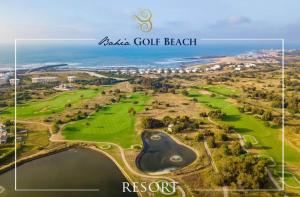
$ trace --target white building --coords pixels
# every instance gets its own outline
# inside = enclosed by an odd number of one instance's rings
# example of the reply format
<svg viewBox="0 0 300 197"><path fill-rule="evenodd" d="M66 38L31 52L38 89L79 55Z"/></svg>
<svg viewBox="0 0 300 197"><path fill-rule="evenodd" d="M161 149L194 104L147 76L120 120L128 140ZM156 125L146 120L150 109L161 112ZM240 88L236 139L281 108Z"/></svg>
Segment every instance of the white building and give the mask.
<svg viewBox="0 0 300 197"><path fill-rule="evenodd" d="M187 73L190 73L191 71L191 70L187 68L188 69L185 69L186 74Z"/></svg>
<svg viewBox="0 0 300 197"><path fill-rule="evenodd" d="M10 79L9 81L10 85L16 85L14 84L18 85L20 83L20 79Z"/></svg>
<svg viewBox="0 0 300 197"><path fill-rule="evenodd" d="M133 75L137 74L137 70L129 70L129 72L132 76Z"/></svg>
<svg viewBox="0 0 300 197"><path fill-rule="evenodd" d="M71 85L69 84L61 84L58 86L54 87L55 90L62 91L69 91L75 88Z"/></svg>
<svg viewBox="0 0 300 197"><path fill-rule="evenodd" d="M34 77L36 78L32 78L32 83L46 83L57 82L58 80L58 78L56 77Z"/></svg>
<svg viewBox="0 0 300 197"><path fill-rule="evenodd" d="M211 67L211 70L215 71L216 70L220 70L221 68L221 66L219 65L215 65Z"/></svg>
<svg viewBox="0 0 300 197"><path fill-rule="evenodd" d="M196 68L192 69L193 74L194 73L197 73L198 72L198 68Z"/></svg>
<svg viewBox="0 0 300 197"><path fill-rule="evenodd" d="M76 76L68 76L67 79L69 83L75 82L77 78Z"/></svg>
<svg viewBox="0 0 300 197"><path fill-rule="evenodd" d="M123 69L124 70L120 70L120 73L123 74L128 74L128 71Z"/></svg>
<svg viewBox="0 0 300 197"><path fill-rule="evenodd" d="M7 141L7 132L2 124L1 123L0 130L0 144L5 144Z"/></svg>
<svg viewBox="0 0 300 197"><path fill-rule="evenodd" d="M256 67L256 64L250 63L246 63L245 66L246 68L255 67Z"/></svg>
<svg viewBox="0 0 300 197"><path fill-rule="evenodd" d="M1 77L0 80L0 85L3 85L7 83L7 79L3 77Z"/></svg>

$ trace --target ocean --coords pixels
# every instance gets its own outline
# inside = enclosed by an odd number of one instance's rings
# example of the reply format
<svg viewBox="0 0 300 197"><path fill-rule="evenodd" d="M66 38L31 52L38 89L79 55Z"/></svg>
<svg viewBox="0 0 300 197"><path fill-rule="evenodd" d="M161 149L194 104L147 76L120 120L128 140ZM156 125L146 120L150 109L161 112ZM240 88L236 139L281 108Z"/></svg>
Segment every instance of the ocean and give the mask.
<svg viewBox="0 0 300 197"><path fill-rule="evenodd" d="M190 65L210 62L210 57L218 56L235 55L266 49L281 49L281 42L267 42L253 43L249 41L236 43L232 42L212 42L206 41L196 46L174 46L170 47L162 46L99 46L96 41L87 41L86 43L80 42L69 42L25 43L17 43L17 69L23 69L37 67L54 64L67 63L69 68L80 69L93 69L116 68L128 67L143 68L153 68L162 67L173 68L185 65ZM14 68L14 46L2 46L0 49L0 69Z"/></svg>

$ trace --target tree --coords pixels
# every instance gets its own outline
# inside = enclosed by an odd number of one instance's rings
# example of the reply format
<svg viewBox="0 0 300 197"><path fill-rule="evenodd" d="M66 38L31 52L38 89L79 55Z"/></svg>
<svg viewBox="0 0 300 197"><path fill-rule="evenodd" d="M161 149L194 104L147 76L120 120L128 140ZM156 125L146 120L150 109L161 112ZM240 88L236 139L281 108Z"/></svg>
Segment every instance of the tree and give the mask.
<svg viewBox="0 0 300 197"><path fill-rule="evenodd" d="M228 155L227 156L231 154L230 150L227 144L223 144L222 147L224 155Z"/></svg>
<svg viewBox="0 0 300 197"><path fill-rule="evenodd" d="M221 128L222 129L223 129L225 133L231 133L234 129L234 127L232 125L224 124L220 126Z"/></svg>
<svg viewBox="0 0 300 197"><path fill-rule="evenodd" d="M162 121L160 121L160 120L149 117L147 117L142 120L142 124L144 129L150 129L159 128L164 126Z"/></svg>
<svg viewBox="0 0 300 197"><path fill-rule="evenodd" d="M269 111L265 111L262 116L262 120L268 121L272 120L272 113Z"/></svg>
<svg viewBox="0 0 300 197"><path fill-rule="evenodd" d="M215 137L213 136L209 136L207 139L207 143L210 148L215 148L216 146Z"/></svg>
<svg viewBox="0 0 300 197"><path fill-rule="evenodd" d="M201 117L207 117L207 113L206 112L202 112L198 115Z"/></svg>
<svg viewBox="0 0 300 197"><path fill-rule="evenodd" d="M230 151L232 155L238 156L244 153L244 151L239 142L235 141L237 142L233 142L233 143L230 147Z"/></svg>
<svg viewBox="0 0 300 197"><path fill-rule="evenodd" d="M198 142L203 141L204 140L204 136L203 133L198 132L196 136L195 137L195 141Z"/></svg>
<svg viewBox="0 0 300 197"><path fill-rule="evenodd" d="M245 148L252 148L253 146L253 145L250 141L246 141L245 144Z"/></svg>
<svg viewBox="0 0 300 197"><path fill-rule="evenodd" d="M277 127L281 126L282 124L282 118L281 117L277 117L273 119L272 124Z"/></svg>
<svg viewBox="0 0 300 197"><path fill-rule="evenodd" d="M162 120L164 125L167 126L172 123L173 123L173 119L169 116L165 116Z"/></svg>
<svg viewBox="0 0 300 197"><path fill-rule="evenodd" d="M244 156L246 157L228 156L223 158L217 162L218 167L220 172L216 179L213 179L214 183L224 186L224 185L229 186L234 186L240 189L257 189L264 188L268 183L268 177L267 173L265 169L267 167L267 163L262 159L249 155Z"/></svg>
<svg viewBox="0 0 300 197"><path fill-rule="evenodd" d="M56 121L54 124L53 122L52 128L53 132L57 133L58 132L60 128L58 123Z"/></svg>
<svg viewBox="0 0 300 197"><path fill-rule="evenodd" d="M227 141L228 140L228 136L224 133L218 133L217 136L216 136L219 141Z"/></svg>
<svg viewBox="0 0 300 197"><path fill-rule="evenodd" d="M224 113L219 109L217 110L213 110L208 113L208 116L212 118L218 119L222 119L227 115Z"/></svg>
<svg viewBox="0 0 300 197"><path fill-rule="evenodd" d="M14 121L13 121L9 119L7 119L6 121L5 119L4 125L7 127L13 126L14 125Z"/></svg>
<svg viewBox="0 0 300 197"><path fill-rule="evenodd" d="M188 96L189 94L187 90L185 89L180 92L185 96Z"/></svg>

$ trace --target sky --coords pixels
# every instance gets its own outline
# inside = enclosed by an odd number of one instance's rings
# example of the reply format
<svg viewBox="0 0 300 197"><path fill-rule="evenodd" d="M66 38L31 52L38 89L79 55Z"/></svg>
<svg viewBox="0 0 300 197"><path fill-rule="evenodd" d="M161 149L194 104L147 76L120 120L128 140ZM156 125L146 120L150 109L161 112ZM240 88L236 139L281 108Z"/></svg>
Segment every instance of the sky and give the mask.
<svg viewBox="0 0 300 197"><path fill-rule="evenodd" d="M101 38L106 35L118 37L135 36L170 36L189 37L196 36L202 38L283 38L289 43L300 43L300 0L204 0L164 0L160 1L140 0L110 0L108 1L92 0L3 0L0 3L0 43L13 43L15 38ZM141 9L147 9L151 10L153 17L153 28L151 32L145 33L139 30L137 22L133 19L133 15L137 14Z"/></svg>

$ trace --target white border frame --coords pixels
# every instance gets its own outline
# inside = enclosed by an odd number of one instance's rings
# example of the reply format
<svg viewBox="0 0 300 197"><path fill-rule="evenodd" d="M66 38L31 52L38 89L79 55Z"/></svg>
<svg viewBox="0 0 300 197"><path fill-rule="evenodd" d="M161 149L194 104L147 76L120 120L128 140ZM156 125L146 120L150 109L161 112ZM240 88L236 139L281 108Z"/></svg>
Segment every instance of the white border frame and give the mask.
<svg viewBox="0 0 300 197"><path fill-rule="evenodd" d="M281 50L282 54L281 63L282 70L281 74L282 96L282 107L281 105L282 111L282 177L280 177L284 180L285 173L284 164L285 158L284 154L285 136L285 113L284 109L285 97L285 60L284 62L285 40L282 38L203 38L199 40L206 41L281 41ZM17 118L17 84L15 83L15 112L14 122L15 130L15 167L14 165L15 173L15 191L91 191L95 192L96 191L101 191L98 189L18 189L17 186L17 142L16 138L17 134L16 130ZM15 63L14 68L15 72L14 77L16 82L17 76L17 41L93 41L97 39L92 38L80 39L82 38L76 39L77 38L71 39L62 39L64 38L56 39L46 39L41 38L39 39L14 39L14 57ZM226 189L226 191L231 192L259 192L270 191L277 192L284 191L285 186L282 180L282 185L280 189ZM200 189L196 191L225 191L223 189Z"/></svg>

